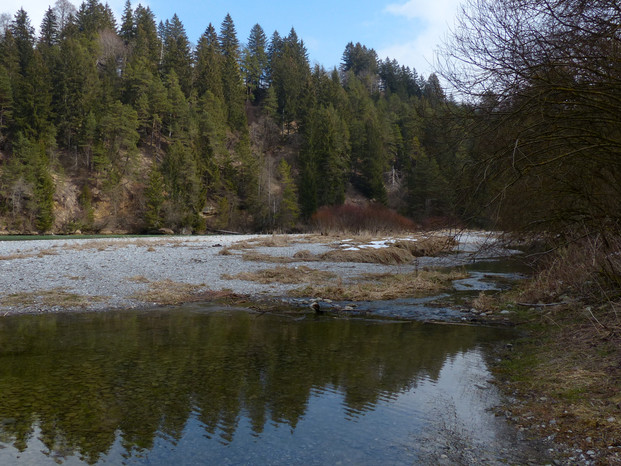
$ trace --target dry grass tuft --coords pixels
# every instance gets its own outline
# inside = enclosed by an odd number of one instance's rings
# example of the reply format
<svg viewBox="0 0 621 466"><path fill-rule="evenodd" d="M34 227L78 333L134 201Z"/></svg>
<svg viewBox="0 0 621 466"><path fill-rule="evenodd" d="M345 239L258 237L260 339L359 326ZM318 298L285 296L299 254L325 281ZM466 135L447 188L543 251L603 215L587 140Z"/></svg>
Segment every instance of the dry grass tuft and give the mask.
<svg viewBox="0 0 621 466"><path fill-rule="evenodd" d="M317 256L312 253L308 250L300 250L293 255L293 258L297 260L298 261L308 262L312 261L316 261L318 260Z"/></svg>
<svg viewBox="0 0 621 466"><path fill-rule="evenodd" d="M344 262L377 263L387 265L397 265L411 263L416 257L427 256L431 256L450 251L454 247L455 243L454 238L438 236L421 239L417 241L399 240L389 244L381 248L362 248L354 250L347 250L337 249L324 253L319 257L323 260L335 262Z"/></svg>
<svg viewBox="0 0 621 466"><path fill-rule="evenodd" d="M334 280L337 276L333 273L314 269L304 266L293 267L293 268L282 266L271 269L266 269L255 272L246 272L235 275L223 275L222 278L226 280L235 279L257 282L263 284L270 284L274 283L289 284L316 283L323 283Z"/></svg>
<svg viewBox="0 0 621 466"><path fill-rule="evenodd" d="M162 305L173 305L191 301L193 297L200 289L205 287L205 284L191 284L175 282L171 280L162 280L164 281L150 282L148 291L135 293L132 298L143 302L154 303Z"/></svg>
<svg viewBox="0 0 621 466"><path fill-rule="evenodd" d="M478 296L472 302L472 307L480 311L485 311L483 312L492 311L496 311L500 309L500 307L498 299L484 292L480 292Z"/></svg>
<svg viewBox="0 0 621 466"><path fill-rule="evenodd" d="M55 288L50 290L46 290L11 294L1 299L0 301L3 306L15 307L26 306L40 306L46 308L54 307L69 308L86 308L90 303L97 302L103 302L107 299L99 296L84 296L64 291L62 288Z"/></svg>
<svg viewBox="0 0 621 466"><path fill-rule="evenodd" d="M38 258L40 258L51 255L56 255L60 254L56 251L52 249L44 249L46 250L41 250L37 255Z"/></svg>
<svg viewBox="0 0 621 466"><path fill-rule="evenodd" d="M285 247L290 246L293 242L292 238L288 235L273 235L269 236L261 236L240 241L231 244L228 248L234 250L238 250L251 249L259 247Z"/></svg>
<svg viewBox="0 0 621 466"><path fill-rule="evenodd" d="M127 281L135 283L150 283L151 281L145 277L141 275L137 275L132 277L127 278Z"/></svg>
<svg viewBox="0 0 621 466"><path fill-rule="evenodd" d="M414 260L414 256L404 249L390 246L378 249L342 250L335 250L329 251L320 255L320 259L330 262L345 262L372 263L388 265L398 265L410 263Z"/></svg>
<svg viewBox="0 0 621 466"><path fill-rule="evenodd" d="M300 261L294 257L284 256L272 256L267 254L259 253L255 251L250 251L242 254L242 258L246 261L250 261L270 263L279 263L283 264L295 262Z"/></svg>
<svg viewBox="0 0 621 466"><path fill-rule="evenodd" d="M7 260L26 259L24 258L34 257L32 254L18 253L9 255L1 256L0 257L0 261Z"/></svg>
<svg viewBox="0 0 621 466"><path fill-rule="evenodd" d="M354 301L387 300L408 297L440 291L447 287L454 280L467 277L468 273L454 271L447 273L436 271L422 271L404 274L369 274L361 276L358 282L344 284L341 280L337 284L317 285L311 285L292 291L291 295L298 297L318 296L340 301Z"/></svg>
<svg viewBox="0 0 621 466"><path fill-rule="evenodd" d="M519 299L524 302L535 303L541 302L545 303L556 302L565 295L571 295L594 302L615 300L621 297L621 238L604 238L600 236L593 236L576 241L542 256L539 266L540 270L533 279L526 283Z"/></svg>

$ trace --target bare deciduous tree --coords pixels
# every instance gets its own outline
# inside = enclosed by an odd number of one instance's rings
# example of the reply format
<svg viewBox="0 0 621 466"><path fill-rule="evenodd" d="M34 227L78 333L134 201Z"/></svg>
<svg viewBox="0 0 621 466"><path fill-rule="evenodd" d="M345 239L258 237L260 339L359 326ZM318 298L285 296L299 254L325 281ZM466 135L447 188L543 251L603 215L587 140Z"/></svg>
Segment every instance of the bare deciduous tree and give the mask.
<svg viewBox="0 0 621 466"><path fill-rule="evenodd" d="M503 225L535 230L562 231L577 225L586 226L590 232L621 228L621 3L609 0L467 0L454 33L440 55L442 74L471 109L477 161L479 191L485 190L486 201L497 207Z"/></svg>

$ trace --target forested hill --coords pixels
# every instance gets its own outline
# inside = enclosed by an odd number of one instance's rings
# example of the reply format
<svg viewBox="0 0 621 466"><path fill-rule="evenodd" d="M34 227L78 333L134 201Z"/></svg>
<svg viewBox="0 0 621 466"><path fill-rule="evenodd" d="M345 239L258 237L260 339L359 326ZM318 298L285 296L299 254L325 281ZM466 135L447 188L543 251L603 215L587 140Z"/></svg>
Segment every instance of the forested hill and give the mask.
<svg viewBox="0 0 621 466"><path fill-rule="evenodd" d="M207 228L251 231L288 230L307 223L319 206L340 205L346 201L382 203L418 221L433 217L455 217L460 207L455 189L466 151L458 142L461 130L446 118L460 109L446 97L435 74L426 78L358 43L347 44L339 70L310 65L304 42L292 28L286 35L275 32L269 37L258 23L242 40L228 14L218 27L209 23L194 47L177 15L157 25L149 7L126 5L121 19L116 19L107 5L88 0L76 10L67 0L58 0L46 13L37 34L23 8L10 17L4 15L0 30L0 231L27 232L121 231L144 232L165 228L199 232Z"/></svg>

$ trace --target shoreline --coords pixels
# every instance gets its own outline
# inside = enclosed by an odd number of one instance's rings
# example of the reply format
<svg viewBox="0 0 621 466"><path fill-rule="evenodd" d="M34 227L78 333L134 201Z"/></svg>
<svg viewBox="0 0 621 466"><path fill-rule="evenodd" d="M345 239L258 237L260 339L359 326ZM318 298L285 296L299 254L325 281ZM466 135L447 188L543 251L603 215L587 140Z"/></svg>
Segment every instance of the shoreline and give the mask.
<svg viewBox="0 0 621 466"><path fill-rule="evenodd" d="M299 261L293 257L301 251L318 255L335 248L335 243L351 245L352 240L344 235L326 238L309 235L248 235L242 236L214 235L199 237L188 236L76 239L69 237L50 240L0 242L0 317L59 312L97 312L153 309L193 302L220 303L261 313L278 306L291 309L291 298L284 298L297 284L261 283L233 278L241 272L253 272L276 266L266 258L280 258L292 271L303 266L324 272L336 273L341 281L371 271L380 274L401 273L428 266L447 266L441 258L422 258L413 265L393 265L345 262ZM621 413L594 420L590 430L572 428L572 417L562 414L588 403L589 392L579 393L579 399L562 399L554 383L538 384L528 374L540 367L546 368L545 361L536 360L537 354L554 360L559 350L553 338L544 338L548 333L555 335L550 328L541 325L542 315L556 311L547 309L515 311L506 316L498 315L466 314L471 321L449 320L427 322L454 325L514 325L526 334L508 348L499 348L489 361L499 388L508 402L498 414L523 433L545 442L553 456L559 458L553 464L621 464L621 444L606 444L603 432L621 419ZM338 317L357 316L356 312L342 312L331 300L313 299L298 302L297 315L314 313L307 304L315 300L325 304L327 315ZM484 239L484 235L467 233L470 237L459 246L465 264L476 251L474 238ZM535 378L544 379L546 374L536 373ZM553 369L569 371L567 366ZM570 385L565 390L581 389Z"/></svg>

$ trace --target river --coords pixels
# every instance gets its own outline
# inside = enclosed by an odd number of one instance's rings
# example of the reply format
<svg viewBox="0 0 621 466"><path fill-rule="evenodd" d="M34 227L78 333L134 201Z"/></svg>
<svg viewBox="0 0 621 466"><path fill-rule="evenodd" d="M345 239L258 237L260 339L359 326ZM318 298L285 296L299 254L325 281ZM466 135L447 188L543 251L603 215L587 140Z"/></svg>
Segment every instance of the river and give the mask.
<svg viewBox="0 0 621 466"><path fill-rule="evenodd" d="M510 341L515 335L508 329L389 320L319 316L292 317L254 313L220 306L194 304L160 310L8 316L0 320L0 464L499 464L528 462L539 454L491 410L501 401L486 362L486 351L493 345Z"/></svg>

